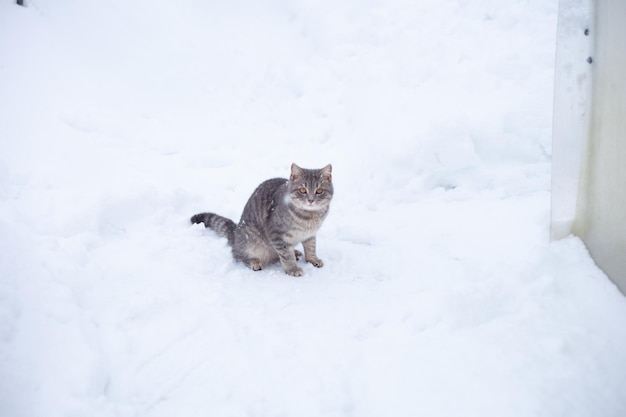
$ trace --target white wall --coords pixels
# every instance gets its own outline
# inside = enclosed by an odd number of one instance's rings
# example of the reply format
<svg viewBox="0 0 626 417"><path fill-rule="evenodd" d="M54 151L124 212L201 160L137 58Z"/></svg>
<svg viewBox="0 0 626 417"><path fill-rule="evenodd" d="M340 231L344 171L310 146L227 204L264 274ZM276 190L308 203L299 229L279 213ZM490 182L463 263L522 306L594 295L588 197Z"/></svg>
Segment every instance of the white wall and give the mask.
<svg viewBox="0 0 626 417"><path fill-rule="evenodd" d="M552 206L551 233L554 240L574 233L582 238L595 261L626 295L626 0L560 0L555 77L555 104L553 138ZM591 64L586 61L589 56L593 59ZM585 29L590 29L586 37Z"/></svg>
<svg viewBox="0 0 626 417"><path fill-rule="evenodd" d="M592 96L591 100L592 108L588 143L584 150L576 219L573 230L578 235L582 237L595 261L620 288L626 295L626 0L596 0L594 4L593 59Z"/></svg>

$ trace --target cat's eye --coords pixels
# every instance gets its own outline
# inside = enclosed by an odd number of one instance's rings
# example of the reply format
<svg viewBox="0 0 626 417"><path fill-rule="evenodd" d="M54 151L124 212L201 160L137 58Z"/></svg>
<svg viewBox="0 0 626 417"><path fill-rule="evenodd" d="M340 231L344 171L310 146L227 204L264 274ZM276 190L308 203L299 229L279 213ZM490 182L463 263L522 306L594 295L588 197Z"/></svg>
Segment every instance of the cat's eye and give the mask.
<svg viewBox="0 0 626 417"><path fill-rule="evenodd" d="M318 195L322 194L324 190L321 188L317 188L315 192Z"/></svg>
<svg viewBox="0 0 626 417"><path fill-rule="evenodd" d="M307 194L307 189L303 187L299 189L300 194Z"/></svg>

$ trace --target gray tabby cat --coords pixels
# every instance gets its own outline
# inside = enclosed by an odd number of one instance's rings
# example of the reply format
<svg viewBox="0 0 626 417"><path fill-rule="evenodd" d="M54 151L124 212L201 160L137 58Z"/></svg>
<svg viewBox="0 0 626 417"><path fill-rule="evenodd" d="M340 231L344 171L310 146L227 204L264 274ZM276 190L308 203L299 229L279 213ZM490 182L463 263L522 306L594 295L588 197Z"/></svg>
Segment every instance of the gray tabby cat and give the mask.
<svg viewBox="0 0 626 417"><path fill-rule="evenodd" d="M279 261L287 274L300 277L304 271L295 263L302 254L293 247L302 242L305 260L317 267L322 267L324 262L316 256L316 233L329 212L329 204L333 196L332 168L330 164L320 169L303 169L292 163L290 180L279 178L270 179L260 184L253 193L244 208L240 221L237 225L231 220L213 213L202 213L194 215L191 219L192 224L202 223L213 230L219 235L228 239L234 258L243 262L255 271L263 269L266 265Z"/></svg>

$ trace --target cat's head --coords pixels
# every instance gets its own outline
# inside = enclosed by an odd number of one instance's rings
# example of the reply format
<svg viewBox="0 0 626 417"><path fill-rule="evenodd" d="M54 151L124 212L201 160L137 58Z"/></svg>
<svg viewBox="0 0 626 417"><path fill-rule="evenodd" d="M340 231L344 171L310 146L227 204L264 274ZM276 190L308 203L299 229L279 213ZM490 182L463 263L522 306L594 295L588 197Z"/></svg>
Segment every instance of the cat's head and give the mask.
<svg viewBox="0 0 626 417"><path fill-rule="evenodd" d="M300 209L310 211L315 211L327 208L333 196L332 171L332 167L330 164L320 169L304 169L295 164L291 164L291 171L289 183L289 196L292 204Z"/></svg>

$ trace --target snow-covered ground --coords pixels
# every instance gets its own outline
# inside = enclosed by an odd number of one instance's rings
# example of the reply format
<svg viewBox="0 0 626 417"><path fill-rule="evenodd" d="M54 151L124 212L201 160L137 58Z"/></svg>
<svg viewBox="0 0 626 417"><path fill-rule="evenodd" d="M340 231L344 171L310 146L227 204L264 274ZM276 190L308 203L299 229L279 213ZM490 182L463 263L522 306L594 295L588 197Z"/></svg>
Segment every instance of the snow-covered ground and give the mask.
<svg viewBox="0 0 626 417"><path fill-rule="evenodd" d="M4 417L339 416L575 416L618 417L626 415L626 300L594 264L578 238L548 242L552 96L557 0L397 0L131 1L29 0L27 9L4 0L0 2L0 415ZM255 273L232 261L226 241L188 220L193 213L209 210L237 219L254 186L268 178L287 175L292 161L309 168L333 163L336 193L331 212L318 237L318 253L326 265L320 270L306 264L303 278L287 277L278 266Z"/></svg>

